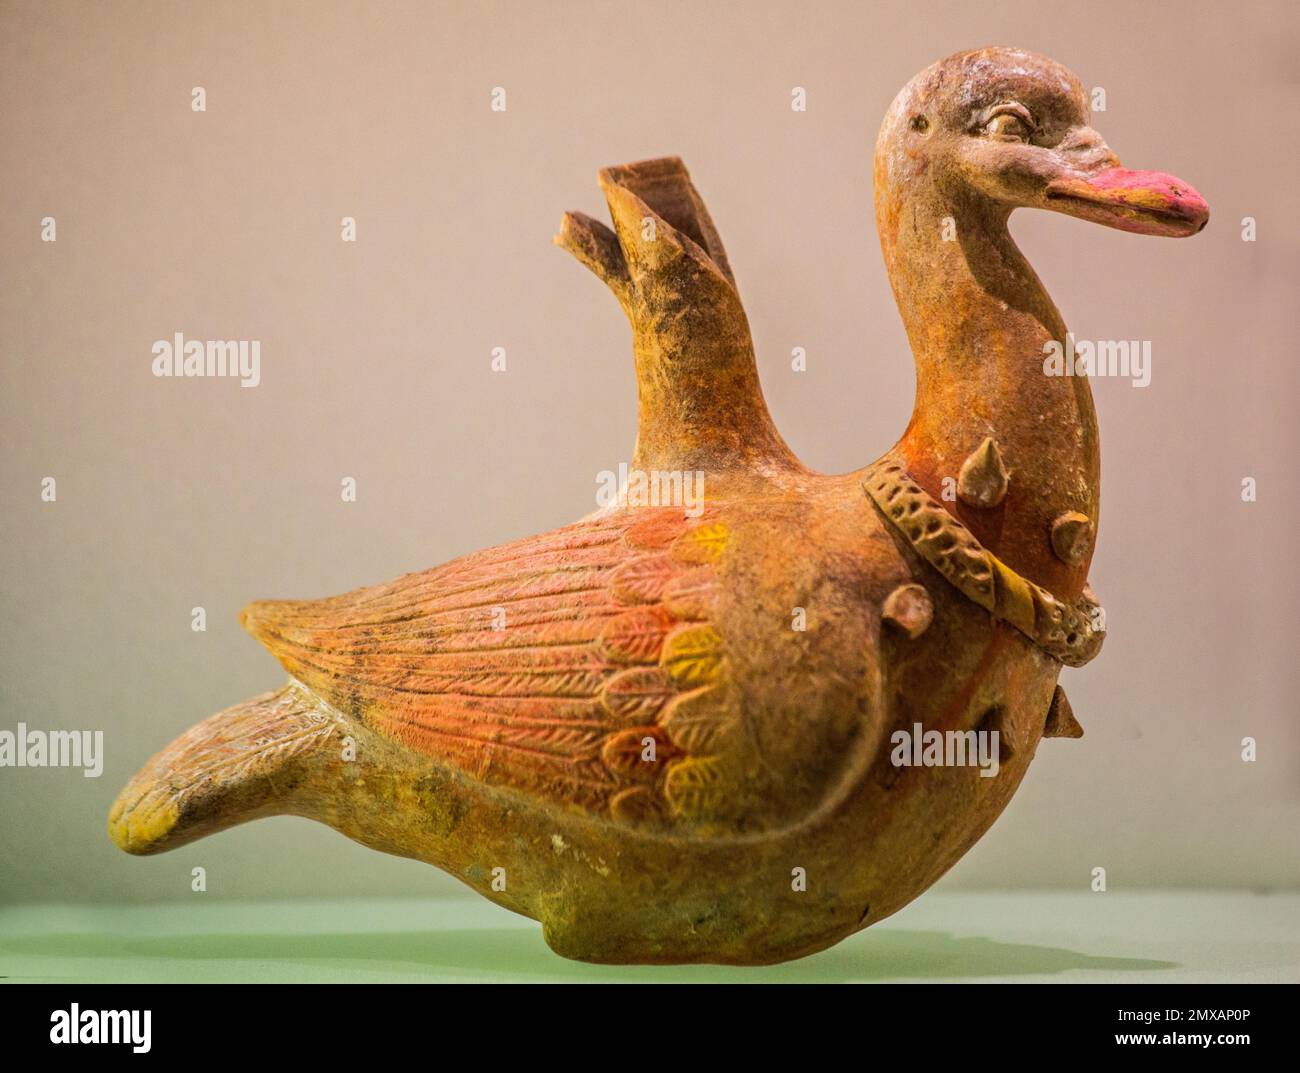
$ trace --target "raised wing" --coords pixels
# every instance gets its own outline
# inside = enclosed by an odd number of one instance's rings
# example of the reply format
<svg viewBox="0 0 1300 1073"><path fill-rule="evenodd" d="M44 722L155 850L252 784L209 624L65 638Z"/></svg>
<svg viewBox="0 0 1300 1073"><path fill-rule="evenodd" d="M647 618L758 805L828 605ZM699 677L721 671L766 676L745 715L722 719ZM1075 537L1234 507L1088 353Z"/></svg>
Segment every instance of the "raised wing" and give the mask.
<svg viewBox="0 0 1300 1073"><path fill-rule="evenodd" d="M686 817L720 816L726 807L717 761L737 721L720 637L713 623L718 594L718 565L727 530L707 517L692 519L676 508L632 509L466 556L437 568L320 601L258 601L244 610L242 621L294 677L331 704L408 747L452 764L478 779L630 822L663 823Z"/></svg>

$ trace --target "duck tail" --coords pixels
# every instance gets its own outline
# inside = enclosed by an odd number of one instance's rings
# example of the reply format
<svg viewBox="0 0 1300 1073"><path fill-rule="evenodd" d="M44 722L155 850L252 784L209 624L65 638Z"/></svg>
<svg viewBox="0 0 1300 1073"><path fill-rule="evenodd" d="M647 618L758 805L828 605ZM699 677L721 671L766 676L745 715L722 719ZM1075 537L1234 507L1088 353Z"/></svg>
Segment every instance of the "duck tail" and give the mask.
<svg viewBox="0 0 1300 1073"><path fill-rule="evenodd" d="M336 750L334 739L343 736L339 719L298 683L292 681L282 689L257 696L218 713L187 731L156 755L132 778L113 804L108 819L108 834L122 850L144 856L169 850L218 831L260 817L294 812L297 792L325 750Z"/></svg>

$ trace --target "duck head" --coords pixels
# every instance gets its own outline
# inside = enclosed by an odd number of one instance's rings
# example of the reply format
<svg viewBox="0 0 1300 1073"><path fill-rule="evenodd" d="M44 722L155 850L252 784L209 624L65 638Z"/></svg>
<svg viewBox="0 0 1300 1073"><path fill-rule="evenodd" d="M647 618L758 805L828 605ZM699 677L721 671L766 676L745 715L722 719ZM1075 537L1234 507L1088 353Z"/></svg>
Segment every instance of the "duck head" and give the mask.
<svg viewBox="0 0 1300 1073"><path fill-rule="evenodd" d="M1099 512L1100 455L1095 410L1087 377L1045 375L1043 357L1052 344L1065 345L1068 331L1050 296L1010 235L1007 219L1017 207L1042 208L1142 234L1185 237L1201 230L1208 220L1208 205L1190 185L1168 174L1125 169L1091 123L1089 98L1073 73L1047 57L1012 48L989 48L952 55L921 72L898 93L882 125L875 152L875 205L882 252L918 370L914 415L895 451L913 479L931 495L939 498L948 479L955 480L986 439L992 437L1012 475L1007 497L994 507L955 501L949 508L984 546L1027 578L1068 600L1082 591L1091 555L1070 563L1055 554L1047 536L1056 518L1082 514L1095 530Z"/></svg>
<svg viewBox="0 0 1300 1073"><path fill-rule="evenodd" d="M1089 100L1075 74L1047 57L1012 48L989 48L952 55L917 75L898 95L881 129L876 158L878 200L921 185L930 187L934 196L957 207L974 203L996 217L1019 207L1043 208L1140 234L1180 237L1198 233L1208 221L1208 205L1191 185L1166 173L1125 169L1091 123ZM882 224L897 221L897 205L878 205Z"/></svg>

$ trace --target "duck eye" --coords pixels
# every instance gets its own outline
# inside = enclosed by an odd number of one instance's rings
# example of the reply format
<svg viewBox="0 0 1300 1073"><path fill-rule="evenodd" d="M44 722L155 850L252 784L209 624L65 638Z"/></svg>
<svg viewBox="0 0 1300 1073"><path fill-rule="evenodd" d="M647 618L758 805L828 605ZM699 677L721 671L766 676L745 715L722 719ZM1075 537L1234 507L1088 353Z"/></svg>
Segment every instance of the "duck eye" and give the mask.
<svg viewBox="0 0 1300 1073"><path fill-rule="evenodd" d="M1014 112L1007 111L999 113L990 118L983 128L986 133L998 137L1012 138L1027 141L1032 133L1030 123L1022 116Z"/></svg>
<svg viewBox="0 0 1300 1073"><path fill-rule="evenodd" d="M911 129L919 133L925 133L929 127L929 123L925 116L918 114L912 118L910 125Z"/></svg>

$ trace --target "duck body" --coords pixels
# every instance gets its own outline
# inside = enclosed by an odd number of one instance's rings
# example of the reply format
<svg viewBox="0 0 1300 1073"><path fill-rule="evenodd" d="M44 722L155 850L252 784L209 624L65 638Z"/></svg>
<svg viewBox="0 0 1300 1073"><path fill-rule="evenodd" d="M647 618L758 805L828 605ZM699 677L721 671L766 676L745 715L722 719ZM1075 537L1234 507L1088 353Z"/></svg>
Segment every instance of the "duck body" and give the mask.
<svg viewBox="0 0 1300 1073"><path fill-rule="evenodd" d="M672 507L628 508L330 600L251 604L243 621L292 674L290 685L214 717L160 754L124 792L112 821L116 839L132 851L158 852L234 822L280 812L308 816L376 849L433 863L504 906L544 922L548 943L567 956L596 961L760 963L817 951L896 910L948 868L1010 799L1041 734L1059 665L947 586L924 560L903 550L854 474L835 478L804 473L758 497L709 503L698 519ZM899 768L889 762L888 735L895 726L974 730L994 708L1000 733L1027 746L1004 748L997 777L985 779L976 768ZM932 622L916 640L880 615L891 591L919 579L936 593Z"/></svg>
<svg viewBox="0 0 1300 1073"><path fill-rule="evenodd" d="M608 283L632 323L641 407L634 470L703 475L700 505L636 506L628 496L578 523L327 600L255 602L242 620L290 674L290 684L214 716L171 743L130 782L109 814L110 835L130 853L156 853L261 815L295 814L321 821L373 849L423 860L456 876L493 901L542 922L548 944L565 956L593 961L768 963L813 953L894 912L932 884L979 838L1011 799L1042 737L1080 733L1056 684L1061 666L1091 659L1104 632L1085 581L1095 523L1095 431L1086 387L1017 399L960 368L945 385L941 351L951 338L981 333L979 302L1006 302L979 271L968 272L969 311L944 331L905 316L918 360L918 411L904 436L877 464L827 477L803 468L773 427L760 393L747 324L718 234L680 162L673 157L601 172L615 228L569 213L556 240ZM883 242L900 304L930 253L895 254L912 204L877 197ZM992 764L922 759L921 730L957 743L993 742ZM1066 424L1056 449L1016 433L1035 424L1002 404L1044 408ZM943 62L982 78L975 56L1043 78L1010 50L986 50ZM1063 333L1058 317L1026 301L1029 332ZM957 397L968 379L983 403L973 410ZM989 347L1004 362L1018 340L1006 335ZM1070 478L1060 495L1043 489L1053 472ZM915 129L911 99L890 114ZM936 405L954 408L949 444ZM1085 517L1063 536L1059 513ZM958 503L945 494L947 476L962 493Z"/></svg>

